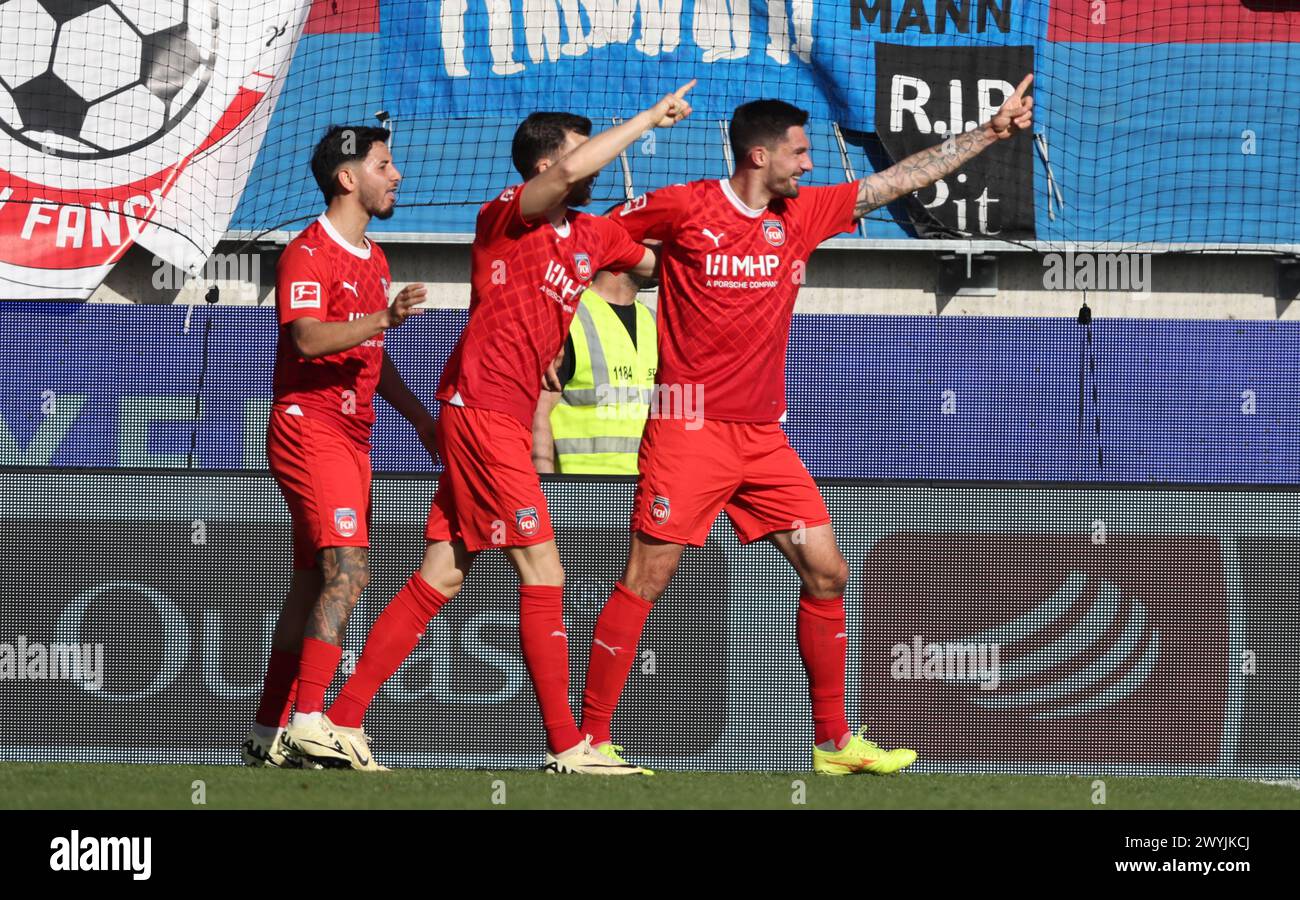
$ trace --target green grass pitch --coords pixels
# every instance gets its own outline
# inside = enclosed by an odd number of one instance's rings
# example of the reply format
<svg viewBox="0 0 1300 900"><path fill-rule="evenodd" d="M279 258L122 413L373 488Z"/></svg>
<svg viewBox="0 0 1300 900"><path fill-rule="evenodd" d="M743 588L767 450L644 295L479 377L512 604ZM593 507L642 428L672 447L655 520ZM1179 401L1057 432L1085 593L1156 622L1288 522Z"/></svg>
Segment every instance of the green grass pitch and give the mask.
<svg viewBox="0 0 1300 900"><path fill-rule="evenodd" d="M388 773L252 770L229 766L160 766L0 763L0 809L30 809L730 809L1300 809L1300 791L1291 786L1230 779L1105 777L1105 805L1094 804L1094 778L990 775L922 775L826 777L808 773L703 773L661 772L652 777L600 778L550 775L533 771L400 770Z"/></svg>

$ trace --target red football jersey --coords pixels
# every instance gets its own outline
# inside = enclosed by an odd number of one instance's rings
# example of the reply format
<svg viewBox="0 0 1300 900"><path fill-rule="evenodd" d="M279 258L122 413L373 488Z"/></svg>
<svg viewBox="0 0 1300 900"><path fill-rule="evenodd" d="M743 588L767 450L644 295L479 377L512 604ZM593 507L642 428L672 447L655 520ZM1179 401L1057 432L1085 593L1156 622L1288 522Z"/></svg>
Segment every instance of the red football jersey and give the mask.
<svg viewBox="0 0 1300 900"><path fill-rule="evenodd" d="M544 217L529 223L520 214L521 185L515 185L479 208L471 254L471 294L468 322L446 365L437 395L440 400L462 406L499 411L514 416L530 430L540 391L542 372L561 349L581 295L599 269L625 271L640 262L646 249L630 240L625 230L605 217L569 211L562 227L556 228Z"/></svg>
<svg viewBox="0 0 1300 900"><path fill-rule="evenodd" d="M726 180L703 180L664 188L633 199L610 215L636 239L662 239L658 316L660 349L657 381L664 386L680 385L683 391L703 389L693 414L711 420L770 423L778 421L785 410L785 361L793 307L809 256L826 238L855 228L856 181L830 187L802 187L795 199L775 198L766 209L752 209L743 203ZM676 390L667 390L665 415L679 415Z"/></svg>
<svg viewBox="0 0 1300 900"><path fill-rule="evenodd" d="M348 321L387 308L391 275L384 252L375 242L367 240L366 251L349 244L323 214L286 247L278 263L276 294L280 326L273 389L274 400L305 416L322 420L338 428L367 451L374 419L372 400L380 377L384 350L383 332L349 350L309 360L297 354L287 328L294 319L309 317L326 322Z"/></svg>

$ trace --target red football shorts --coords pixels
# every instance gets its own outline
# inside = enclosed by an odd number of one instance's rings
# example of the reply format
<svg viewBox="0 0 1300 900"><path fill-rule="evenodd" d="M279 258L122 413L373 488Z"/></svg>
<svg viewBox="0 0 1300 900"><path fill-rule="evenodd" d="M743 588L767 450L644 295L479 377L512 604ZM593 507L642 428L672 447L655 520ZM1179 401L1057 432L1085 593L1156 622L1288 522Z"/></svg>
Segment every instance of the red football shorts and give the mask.
<svg viewBox="0 0 1300 900"><path fill-rule="evenodd" d="M492 547L527 546L554 539L546 503L532 459L532 433L511 415L495 411L462 407L444 403L438 430L439 451L445 467L429 512L425 536L429 542L461 541L470 552Z"/></svg>
<svg viewBox="0 0 1300 900"><path fill-rule="evenodd" d="M288 505L292 520L295 569L311 569L317 567L317 554L322 548L345 546L368 547L368 522L370 513L371 465L368 453L358 448L352 439L321 421L285 412L285 406L275 405L270 415L267 432L267 452L268 464Z"/></svg>
<svg viewBox="0 0 1300 900"><path fill-rule="evenodd" d="M812 477L791 446L779 423L761 424L654 417L647 422L639 452L640 475L630 528L672 543L703 546L719 510L725 510L741 543L747 544L776 532L829 524L830 516Z"/></svg>

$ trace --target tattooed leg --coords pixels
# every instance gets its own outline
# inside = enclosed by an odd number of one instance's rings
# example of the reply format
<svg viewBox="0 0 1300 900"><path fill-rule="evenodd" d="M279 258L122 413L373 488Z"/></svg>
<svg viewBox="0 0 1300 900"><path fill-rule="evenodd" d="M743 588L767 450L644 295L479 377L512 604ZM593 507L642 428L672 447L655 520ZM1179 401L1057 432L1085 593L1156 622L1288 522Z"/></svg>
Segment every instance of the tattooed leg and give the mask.
<svg viewBox="0 0 1300 900"><path fill-rule="evenodd" d="M342 645L348 618L369 581L368 547L334 547L322 549L319 554L320 568L323 575L323 585L317 602L308 617L303 636L338 646Z"/></svg>

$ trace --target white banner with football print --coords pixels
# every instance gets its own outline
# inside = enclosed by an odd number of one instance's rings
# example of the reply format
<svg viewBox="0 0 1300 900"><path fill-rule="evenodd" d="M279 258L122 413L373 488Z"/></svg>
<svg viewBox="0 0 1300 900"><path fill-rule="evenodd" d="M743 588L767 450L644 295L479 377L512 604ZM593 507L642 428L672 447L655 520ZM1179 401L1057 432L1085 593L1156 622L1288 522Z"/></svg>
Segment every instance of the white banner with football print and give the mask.
<svg viewBox="0 0 1300 900"><path fill-rule="evenodd" d="M0 299L86 299L132 244L138 243L177 268L196 272L211 253L236 206L262 140L312 0L119 0L71 5L53 0L10 0L0 6Z"/></svg>

